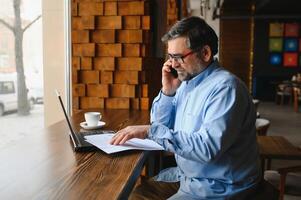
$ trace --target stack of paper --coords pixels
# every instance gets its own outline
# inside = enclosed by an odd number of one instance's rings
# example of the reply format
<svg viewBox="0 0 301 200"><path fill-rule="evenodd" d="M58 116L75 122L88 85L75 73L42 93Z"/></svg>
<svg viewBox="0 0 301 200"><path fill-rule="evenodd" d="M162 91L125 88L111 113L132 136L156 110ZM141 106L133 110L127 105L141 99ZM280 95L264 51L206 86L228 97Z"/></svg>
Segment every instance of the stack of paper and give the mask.
<svg viewBox="0 0 301 200"><path fill-rule="evenodd" d="M85 136L86 141L92 144L108 154L124 151L128 150L132 150L136 149L141 150L164 150L162 146L151 140L147 139L141 139L135 138L128 140L125 144L121 145L111 145L110 142L111 138L115 135L113 134L99 134L97 135L91 135Z"/></svg>

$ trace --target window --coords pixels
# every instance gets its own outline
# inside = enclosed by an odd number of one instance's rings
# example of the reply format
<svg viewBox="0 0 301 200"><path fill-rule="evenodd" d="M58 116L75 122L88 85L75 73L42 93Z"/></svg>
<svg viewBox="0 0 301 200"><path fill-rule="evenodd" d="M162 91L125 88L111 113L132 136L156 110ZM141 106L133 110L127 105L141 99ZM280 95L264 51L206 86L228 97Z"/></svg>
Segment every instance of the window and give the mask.
<svg viewBox="0 0 301 200"><path fill-rule="evenodd" d="M8 81L6 82L0 82L0 94L8 94L15 93L14 82L12 81Z"/></svg>
<svg viewBox="0 0 301 200"><path fill-rule="evenodd" d="M4 68L9 67L8 64L9 66L8 62L8 58L10 57L6 54L0 54L0 68Z"/></svg>

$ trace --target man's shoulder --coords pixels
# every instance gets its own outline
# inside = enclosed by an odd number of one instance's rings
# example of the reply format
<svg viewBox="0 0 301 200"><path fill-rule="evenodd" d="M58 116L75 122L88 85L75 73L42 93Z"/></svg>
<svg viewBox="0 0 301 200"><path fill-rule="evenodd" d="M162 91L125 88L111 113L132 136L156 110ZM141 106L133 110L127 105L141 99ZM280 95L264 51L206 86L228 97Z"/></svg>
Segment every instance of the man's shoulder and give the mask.
<svg viewBox="0 0 301 200"><path fill-rule="evenodd" d="M218 84L236 84L241 81L240 80L240 79L229 71L223 68L224 67L220 67L216 69L215 72L211 74L210 79L212 81L216 82Z"/></svg>

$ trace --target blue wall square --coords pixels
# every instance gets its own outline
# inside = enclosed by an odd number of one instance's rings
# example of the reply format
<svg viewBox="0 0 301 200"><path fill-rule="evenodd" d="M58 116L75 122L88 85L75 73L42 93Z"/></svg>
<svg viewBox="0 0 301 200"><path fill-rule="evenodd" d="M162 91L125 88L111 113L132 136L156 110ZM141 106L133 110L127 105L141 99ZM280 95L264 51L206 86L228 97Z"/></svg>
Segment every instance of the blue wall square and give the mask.
<svg viewBox="0 0 301 200"><path fill-rule="evenodd" d="M282 62L282 57L280 53L274 53L270 54L270 64L275 65L280 65Z"/></svg>
<svg viewBox="0 0 301 200"><path fill-rule="evenodd" d="M284 50L287 51L291 51L289 52L296 51L297 51L298 47L298 43L297 39L285 39Z"/></svg>

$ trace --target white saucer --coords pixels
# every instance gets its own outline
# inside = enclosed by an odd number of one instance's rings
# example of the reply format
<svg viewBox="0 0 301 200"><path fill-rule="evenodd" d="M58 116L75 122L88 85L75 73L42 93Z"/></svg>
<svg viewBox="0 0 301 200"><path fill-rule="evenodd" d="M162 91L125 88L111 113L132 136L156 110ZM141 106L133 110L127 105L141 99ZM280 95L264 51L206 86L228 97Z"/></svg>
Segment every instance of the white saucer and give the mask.
<svg viewBox="0 0 301 200"><path fill-rule="evenodd" d="M106 123L102 121L99 121L97 125L93 126L89 126L88 127L87 122L83 121L85 122L81 122L80 125L81 127L88 130L93 129L97 129L103 127Z"/></svg>

